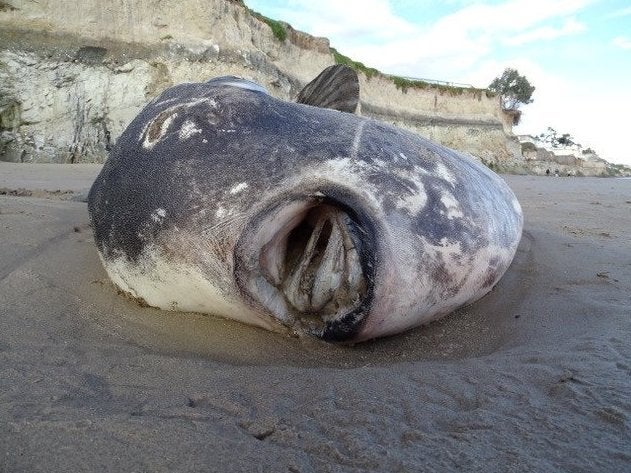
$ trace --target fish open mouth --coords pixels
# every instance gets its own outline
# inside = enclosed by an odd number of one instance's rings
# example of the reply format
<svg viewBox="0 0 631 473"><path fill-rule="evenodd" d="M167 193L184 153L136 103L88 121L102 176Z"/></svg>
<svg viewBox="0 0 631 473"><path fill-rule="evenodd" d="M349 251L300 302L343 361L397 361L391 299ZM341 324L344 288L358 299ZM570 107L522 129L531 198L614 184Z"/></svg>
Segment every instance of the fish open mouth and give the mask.
<svg viewBox="0 0 631 473"><path fill-rule="evenodd" d="M373 234L368 220L349 207L329 198L317 196L305 198L274 206L260 214L244 231L235 250L235 275L237 283L255 304L262 306L283 324L300 333L307 333L329 341L351 340L359 330L368 312L373 293L375 247Z"/></svg>

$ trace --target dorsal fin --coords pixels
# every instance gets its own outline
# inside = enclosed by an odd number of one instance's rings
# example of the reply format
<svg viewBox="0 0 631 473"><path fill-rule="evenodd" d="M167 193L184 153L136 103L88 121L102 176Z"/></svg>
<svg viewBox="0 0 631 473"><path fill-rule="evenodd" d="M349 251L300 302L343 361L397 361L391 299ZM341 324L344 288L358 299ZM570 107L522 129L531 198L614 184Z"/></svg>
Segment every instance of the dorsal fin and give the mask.
<svg viewBox="0 0 631 473"><path fill-rule="evenodd" d="M328 108L350 113L355 113L359 102L359 83L357 74L354 70L347 66L338 64L329 67L325 69L313 80L304 87L296 98L296 102L300 103L324 108Z"/></svg>

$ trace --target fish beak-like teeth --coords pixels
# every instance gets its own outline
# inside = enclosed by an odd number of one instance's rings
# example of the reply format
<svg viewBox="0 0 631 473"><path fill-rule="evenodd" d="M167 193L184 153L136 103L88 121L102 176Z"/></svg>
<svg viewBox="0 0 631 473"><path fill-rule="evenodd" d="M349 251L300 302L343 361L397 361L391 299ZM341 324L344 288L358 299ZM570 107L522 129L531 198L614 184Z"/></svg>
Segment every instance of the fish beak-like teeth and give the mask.
<svg viewBox="0 0 631 473"><path fill-rule="evenodd" d="M332 299L340 287L343 280L343 275L346 266L345 249L343 243L342 232L336 218L331 226L331 231L320 265L316 272L311 292L311 308L316 311L324 308L325 304Z"/></svg>
<svg viewBox="0 0 631 473"><path fill-rule="evenodd" d="M252 231L247 232L236 260L238 268L235 273L240 285L277 320L300 333L308 333L320 337L342 324L359 324L366 314L372 278L366 271L372 271L371 261L363 262L361 249L368 234L344 207L319 199L303 201L299 204L289 204L265 215Z"/></svg>
<svg viewBox="0 0 631 473"><path fill-rule="evenodd" d="M345 255L343 241L339 224L334 215L322 215L318 221L310 237L306 247L286 281L282 291L290 303L301 312L316 312L323 309L326 304L334 297L341 284L345 263Z"/></svg>
<svg viewBox="0 0 631 473"><path fill-rule="evenodd" d="M279 288L287 301L296 311L302 314L317 315L324 320L329 320L352 309L362 298L365 288L363 273L358 255L348 229L348 217L341 210L326 206L313 208L304 218L287 236L287 241L279 244L285 251L284 257L275 259L283 261L282 266L283 277Z"/></svg>

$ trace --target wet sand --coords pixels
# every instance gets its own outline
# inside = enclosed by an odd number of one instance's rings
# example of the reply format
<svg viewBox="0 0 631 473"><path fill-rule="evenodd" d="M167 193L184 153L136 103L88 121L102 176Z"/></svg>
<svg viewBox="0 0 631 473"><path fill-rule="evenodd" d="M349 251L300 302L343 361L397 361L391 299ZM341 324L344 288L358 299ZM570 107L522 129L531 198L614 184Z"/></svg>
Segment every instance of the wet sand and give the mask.
<svg viewBox="0 0 631 473"><path fill-rule="evenodd" d="M0 442L0 472L105 471L276 471L280 472L373 471L560 471L583 472L628 471L631 467L631 180L613 179L504 176L521 201L525 216L524 234L516 257L507 274L487 297L437 322L401 335L345 348L274 334L215 317L146 309L118 294L100 265L88 223L85 194L100 167L93 165L27 165L0 163Z"/></svg>

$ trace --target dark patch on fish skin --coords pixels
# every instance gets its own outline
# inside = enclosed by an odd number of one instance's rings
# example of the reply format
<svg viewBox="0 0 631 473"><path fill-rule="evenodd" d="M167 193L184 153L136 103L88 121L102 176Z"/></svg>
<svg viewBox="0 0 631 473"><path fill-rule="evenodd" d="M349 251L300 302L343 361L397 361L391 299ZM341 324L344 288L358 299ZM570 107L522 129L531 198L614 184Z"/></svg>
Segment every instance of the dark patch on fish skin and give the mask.
<svg viewBox="0 0 631 473"><path fill-rule="evenodd" d="M460 243L462 251L467 254L485 244L479 236L478 228L468 222L466 218L462 217L448 218L448 208L442 203L441 198L445 192L453 193L451 189L447 189L445 184L442 180L428 178L425 187L427 198L426 204L416 216L413 222L416 233L426 238L429 243L435 246L442 246L444 241L450 244ZM454 197L462 206L463 204L456 191ZM465 208L461 210L466 217L468 209Z"/></svg>
<svg viewBox="0 0 631 473"><path fill-rule="evenodd" d="M125 182L133 178L126 175L121 175L123 170L119 167L112 167L110 172L98 178L92 188L88 202L97 245L106 258L124 254L128 261L137 261L143 249L147 243L153 241L161 228L157 228L151 220L151 213L158 208L166 209L167 215L173 215L176 207L177 203L163 197L159 189L152 189L148 182L141 182L133 186L137 191L129 193L115 191L118 186L130 188ZM97 195L110 183L117 183L110 192L100 198ZM152 166L148 166L148 172L150 176ZM162 229L171 225L167 225L163 225Z"/></svg>
<svg viewBox="0 0 631 473"><path fill-rule="evenodd" d="M492 240L495 245L510 249L515 243L515 229L521 228L521 217L513 207L513 195L507 187L498 185L501 180L494 172L483 169L471 159L461 155L456 151L441 147L434 143L428 143L426 147L431 148L454 179L451 183L433 172L423 176L423 182L428 193L427 206L419 212L413 224L422 235L426 225L425 218L436 218L436 224L429 226L432 243L439 242L441 234L450 243L460 242L464 253L469 254L489 245ZM458 203L464 217L449 219L439 212L448 210L440 203L440 195L448 191Z"/></svg>
<svg viewBox="0 0 631 473"><path fill-rule="evenodd" d="M494 285L495 282L497 278L497 273L495 268L488 268L486 271L485 278L482 284L482 288L488 288Z"/></svg>
<svg viewBox="0 0 631 473"><path fill-rule="evenodd" d="M466 256L461 253L455 253L453 252L449 254L449 256L452 260L453 261L460 266L461 266L465 263L463 261L465 257Z"/></svg>
<svg viewBox="0 0 631 473"><path fill-rule="evenodd" d="M505 248L511 248L516 246L515 235L515 229L521 228L523 224L523 216L515 210L513 204L515 197L507 186L499 186L497 182L502 180L494 173L485 169L479 169L477 165L472 159L462 159L445 161L445 165L451 166L454 174L459 181L458 186L465 189L469 181L462 181L461 176L477 179L476 195L468 195L456 196L462 206L465 216L470 215L474 216L481 236L481 231L492 227L492 234L487 230L484 234L487 239L482 239L476 248L480 248L488 245L491 239L495 245ZM455 151L447 149L440 150L441 155L457 154Z"/></svg>
<svg viewBox="0 0 631 473"><path fill-rule="evenodd" d="M358 159L367 163L375 165L375 160L379 159L395 167L403 173L412 171L415 166L421 166L430 173L434 172L438 163L436 155L425 147L429 141L424 138L401 129L394 128L374 120L367 120L365 125L357 155Z"/></svg>
<svg viewBox="0 0 631 473"><path fill-rule="evenodd" d="M486 289L494 285L497 280L499 274L503 273L503 268L499 268L501 261L499 257L495 256L490 259L487 270L485 271L484 280L482 284L482 288Z"/></svg>
<svg viewBox="0 0 631 473"><path fill-rule="evenodd" d="M403 196L410 195L414 195L419 192L418 185L410 179L384 172L373 172L366 175L366 180L378 188L383 189L383 207L385 212L390 213L397 209L398 204Z"/></svg>
<svg viewBox="0 0 631 473"><path fill-rule="evenodd" d="M353 311L333 321L328 321L324 330L320 333L314 334L324 341L329 342L339 342L337 343L349 342L356 338L366 321L367 309L363 304Z"/></svg>
<svg viewBox="0 0 631 473"><path fill-rule="evenodd" d="M165 209L168 216L163 229L189 221L190 211L188 204L192 197L192 187L207 178L208 174L217 172L210 168L208 146L199 140L190 140L184 148L177 133L168 133L149 150L143 148L141 133L144 128L145 114L141 113L119 140L91 189L88 201L90 213L95 224L95 237L100 249L124 253L129 261L136 261L148 241L155 238L157 230L151 221L151 213L158 208ZM193 120L202 131L201 135L217 144L216 129L208 122L210 104L203 102L187 109L187 113L179 113L170 125L169 129L179 130L186 120ZM197 178L185 183L177 179L177 169L183 165L195 171ZM155 118L147 131L155 138L161 127L155 124L161 120ZM156 115L164 121L174 112L171 104L170 108ZM219 183L223 188L230 183L225 181ZM209 183L202 183L201 187L206 189ZM188 154L183 156L178 154L183 150ZM124 153L133 148L134 154Z"/></svg>
<svg viewBox="0 0 631 473"><path fill-rule="evenodd" d="M423 138L375 121L368 121L365 126L357 155L357 159L372 166L365 172L363 178L379 190L384 210L388 213L398 210L409 214L407 208L399 208L402 198L415 196L421 191L417 182L409 176L418 175L419 168L430 175L435 174L438 163L435 154L424 147L428 142Z"/></svg>
<svg viewBox="0 0 631 473"><path fill-rule="evenodd" d="M447 269L445 262L441 261L435 265L432 271L432 279L436 285L439 285L445 287L451 285L453 282L453 278Z"/></svg>
<svg viewBox="0 0 631 473"><path fill-rule="evenodd" d="M160 137L161 129L165 121L174 114L177 113L177 109L170 109L162 112L152 121L147 130L146 135L148 141L153 143Z"/></svg>
<svg viewBox="0 0 631 473"><path fill-rule="evenodd" d="M433 259L423 258L419 271L428 271L431 276L434 285L437 289L437 291L443 300L451 298L457 295L460 290L470 278L468 274L461 278L461 280L457 282L455 278L449 271L443 254L438 253Z"/></svg>

